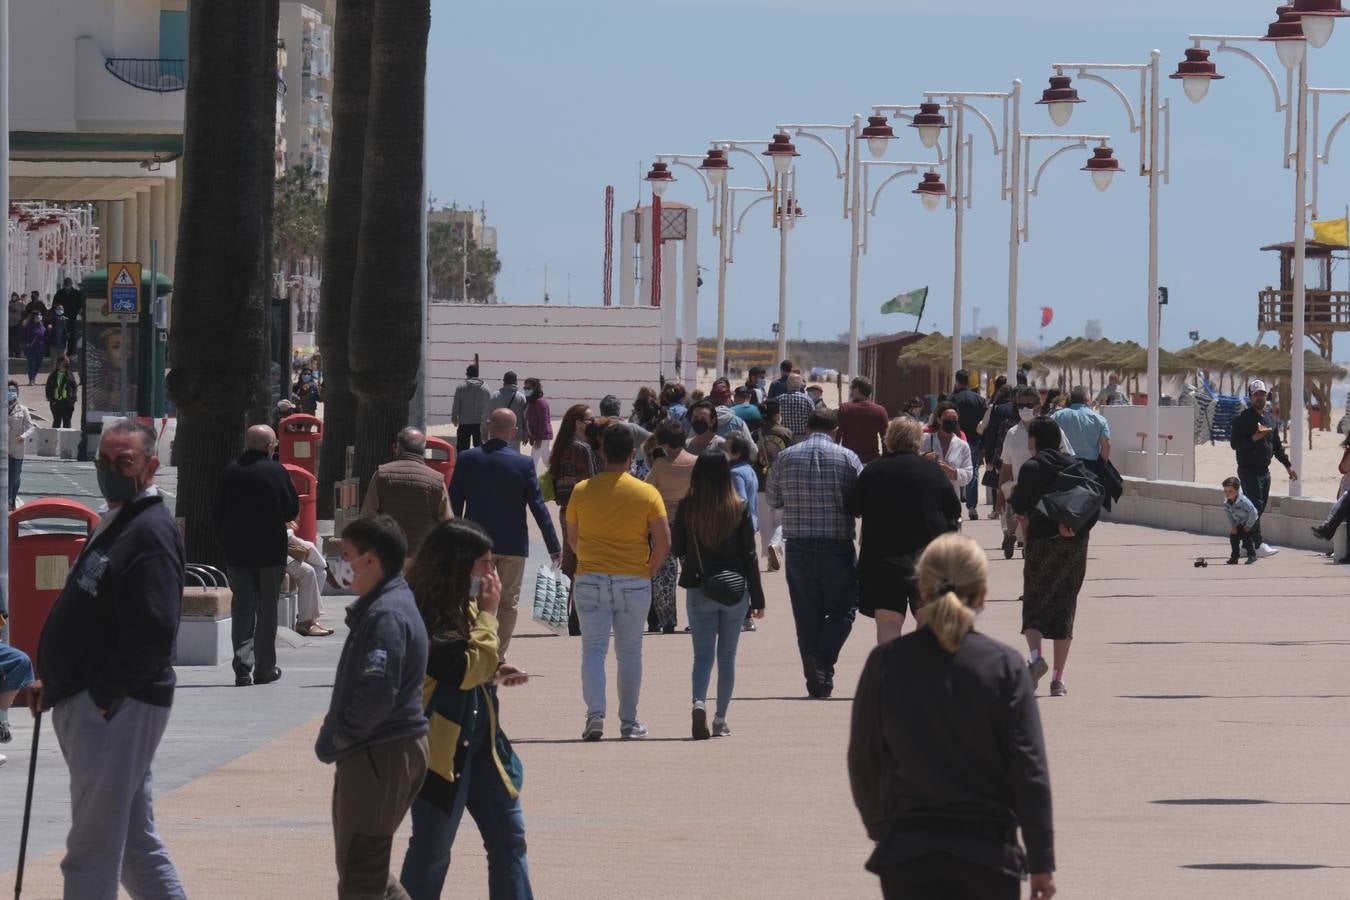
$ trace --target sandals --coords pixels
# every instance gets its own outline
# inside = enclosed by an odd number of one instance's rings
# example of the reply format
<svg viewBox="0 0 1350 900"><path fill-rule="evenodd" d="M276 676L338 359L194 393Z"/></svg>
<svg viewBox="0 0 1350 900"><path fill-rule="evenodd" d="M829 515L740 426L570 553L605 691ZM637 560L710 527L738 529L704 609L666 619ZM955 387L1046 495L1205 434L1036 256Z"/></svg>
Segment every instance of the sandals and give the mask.
<svg viewBox="0 0 1350 900"><path fill-rule="evenodd" d="M316 637L329 636L335 633L333 629L327 629L315 622L304 623L298 622L295 629L297 633L303 636Z"/></svg>

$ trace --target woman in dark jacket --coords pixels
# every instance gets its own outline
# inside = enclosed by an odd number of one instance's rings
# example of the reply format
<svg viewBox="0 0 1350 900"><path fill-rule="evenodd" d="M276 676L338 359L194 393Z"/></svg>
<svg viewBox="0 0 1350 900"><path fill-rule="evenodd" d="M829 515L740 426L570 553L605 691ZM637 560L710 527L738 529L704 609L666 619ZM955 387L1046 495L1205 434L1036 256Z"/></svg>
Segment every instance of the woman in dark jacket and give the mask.
<svg viewBox="0 0 1350 900"><path fill-rule="evenodd" d="M1054 420L1047 417L1033 420L1028 426L1029 446L1034 455L1021 467L1010 502L1014 513L1027 521L1024 569L1022 629L1030 650L1029 668L1035 687L1050 668L1041 654L1042 640L1048 638L1053 642L1054 656L1051 696L1067 695L1063 676L1072 638L1078 595L1085 580L1089 533L1097 520L1096 515L1077 531L1053 521L1038 508L1043 497L1051 491L1058 475L1077 461L1060 451L1062 432Z"/></svg>
<svg viewBox="0 0 1350 900"><path fill-rule="evenodd" d="M924 428L918 420L902 417L891 421L884 439L888 454L865 466L845 504L849 514L862 517L862 534L858 565L859 588L859 613L875 618L878 644L900 636L907 606L917 612L918 595L913 568L924 548L937 536L958 529L962 505L938 462L918 455Z"/></svg>
<svg viewBox="0 0 1350 900"><path fill-rule="evenodd" d="M755 548L755 533L747 503L736 494L731 478L729 461L722 452L713 450L702 454L693 467L689 494L681 501L672 528L672 555L683 558L679 585L687 589L686 610L694 644L692 679L692 737L697 740L730 735L726 717L734 686L736 653L743 623L749 609L754 617L763 618L765 604ZM703 577L726 571L738 573L745 579L746 591L733 605L724 605L703 590ZM707 721L706 698L715 657L718 669L717 704L710 734Z"/></svg>
<svg viewBox="0 0 1350 900"><path fill-rule="evenodd" d="M513 666L498 663L497 609L502 588L493 563L490 539L479 525L463 518L444 521L424 539L407 577L431 639L423 697L430 722L428 764L425 782L412 806L412 833L399 880L414 900L440 898L457 829L466 808L477 824L487 851L490 900L521 900L532 897L527 866L524 823L518 796L524 771L501 728L496 683L512 686L526 683L529 677Z"/></svg>
<svg viewBox="0 0 1350 900"><path fill-rule="evenodd" d="M70 360L63 352L57 356L56 364L45 383L45 394L51 410L53 427L70 429L77 396L78 383L70 367Z"/></svg>
<svg viewBox="0 0 1350 900"><path fill-rule="evenodd" d="M1042 730L1030 678L1016 651L974 630L976 616L984 607L987 591L987 554L974 540L950 533L931 542L917 565L920 629L874 648L866 664L855 695L848 759L852 793L868 833L877 845L866 866L881 877L883 896L893 900L1018 900L1021 879L1031 872L1031 900L1048 900L1055 894L1051 797ZM1018 845L1018 828L1027 849Z"/></svg>

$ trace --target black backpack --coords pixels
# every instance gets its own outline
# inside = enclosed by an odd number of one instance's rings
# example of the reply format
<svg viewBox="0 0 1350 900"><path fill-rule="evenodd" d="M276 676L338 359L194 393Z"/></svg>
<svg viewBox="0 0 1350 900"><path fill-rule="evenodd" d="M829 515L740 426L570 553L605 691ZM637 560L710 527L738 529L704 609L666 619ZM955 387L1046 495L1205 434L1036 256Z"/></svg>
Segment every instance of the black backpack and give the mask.
<svg viewBox="0 0 1350 900"><path fill-rule="evenodd" d="M1059 471L1053 483L1037 505L1036 509L1052 521L1078 531L1100 514L1106 496L1103 487L1083 462L1075 459Z"/></svg>

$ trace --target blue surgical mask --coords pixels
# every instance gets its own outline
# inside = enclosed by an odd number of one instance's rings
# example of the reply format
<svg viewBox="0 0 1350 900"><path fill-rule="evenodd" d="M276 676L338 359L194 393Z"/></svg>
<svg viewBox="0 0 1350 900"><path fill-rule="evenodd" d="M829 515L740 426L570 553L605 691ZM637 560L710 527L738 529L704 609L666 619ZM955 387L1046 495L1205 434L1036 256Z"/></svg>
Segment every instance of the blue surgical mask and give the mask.
<svg viewBox="0 0 1350 900"><path fill-rule="evenodd" d="M310 382L312 379L312 375L308 374L303 374L300 379L304 382Z"/></svg>

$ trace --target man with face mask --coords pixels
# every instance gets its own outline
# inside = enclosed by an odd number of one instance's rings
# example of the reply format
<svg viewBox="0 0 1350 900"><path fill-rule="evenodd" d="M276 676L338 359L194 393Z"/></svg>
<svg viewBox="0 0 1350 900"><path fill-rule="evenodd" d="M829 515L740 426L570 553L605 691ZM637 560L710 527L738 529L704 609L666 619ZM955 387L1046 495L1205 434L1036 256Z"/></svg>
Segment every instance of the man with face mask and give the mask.
<svg viewBox="0 0 1350 900"><path fill-rule="evenodd" d="M1006 559L1011 559L1018 541L1018 521L1007 502L1016 486L1018 474L1024 463L1033 456L1028 439L1028 426L1036 417L1041 402L1039 393L1035 388L1023 385L1014 391L1013 404L1014 415L1000 441L998 455L1000 476L999 491L996 495L996 506L1003 528L1002 550ZM1074 449L1061 433L1060 451L1069 457L1074 457Z"/></svg>
<svg viewBox="0 0 1350 900"><path fill-rule="evenodd" d="M75 324L78 318L83 313L84 301L82 293L74 286L72 278L66 277L63 286L53 297L53 306L61 307L69 325L67 342L65 346L57 350L74 356L76 349L76 331Z"/></svg>
<svg viewBox="0 0 1350 900"><path fill-rule="evenodd" d="M330 706L315 743L315 754L322 763L336 763L332 808L340 897L408 897L390 870L392 839L424 781L428 759L428 722L422 705L428 655L428 636L412 592L402 572L408 549L401 527L391 517L382 515L353 521L342 532L341 577L360 597L345 610L349 632L335 672Z"/></svg>
<svg viewBox="0 0 1350 900"><path fill-rule="evenodd" d="M113 897L120 881L141 897L185 899L185 891L153 820L151 766L170 714L176 681L173 664L184 580L185 552L172 516L153 482L158 465L154 430L131 420L108 425L101 437L96 465L100 490L109 508L83 549L43 627L37 657L42 679L21 692L31 711L51 710L55 731L70 774L70 826L62 868L66 897Z"/></svg>
<svg viewBox="0 0 1350 900"><path fill-rule="evenodd" d="M279 594L288 559L287 524L299 515L299 497L291 478L282 465L271 458L278 441L270 427L258 424L247 431L243 456L228 465L221 477L215 508L216 530L224 549L231 592L233 663L237 686L272 683L282 676L276 664L275 643Z"/></svg>
<svg viewBox="0 0 1350 900"><path fill-rule="evenodd" d="M1268 392L1266 384L1260 380L1253 380L1249 386L1250 405L1233 418L1230 441L1236 455L1238 477L1242 485L1242 491L1252 502L1259 513L1263 513L1268 500L1271 482L1270 465L1272 459L1276 459L1285 467L1291 482L1299 478L1282 444L1276 424L1268 408ZM1259 521L1251 531L1258 557L1269 557L1278 552L1263 541Z"/></svg>

